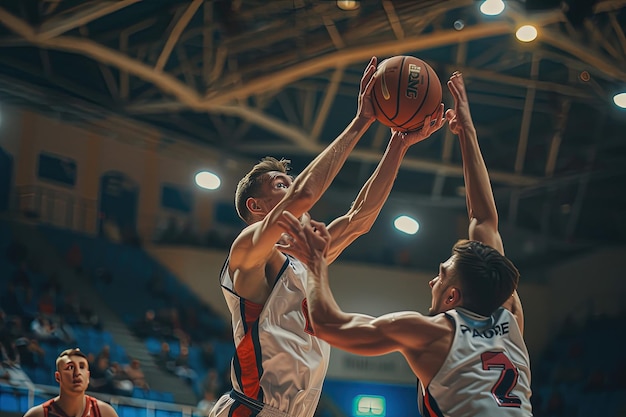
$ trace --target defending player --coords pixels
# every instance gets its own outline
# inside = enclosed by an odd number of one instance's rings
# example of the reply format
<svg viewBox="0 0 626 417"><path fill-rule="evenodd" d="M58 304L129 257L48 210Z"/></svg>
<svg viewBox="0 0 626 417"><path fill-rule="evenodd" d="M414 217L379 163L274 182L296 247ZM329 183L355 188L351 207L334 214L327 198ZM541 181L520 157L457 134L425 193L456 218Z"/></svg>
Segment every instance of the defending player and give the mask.
<svg viewBox="0 0 626 417"><path fill-rule="evenodd" d="M86 355L77 348L66 350L60 353L56 360L56 367L55 378L59 385L60 391L58 396L28 410L23 417L119 417L111 405L85 394L89 384L90 371Z"/></svg>
<svg viewBox="0 0 626 417"><path fill-rule="evenodd" d="M301 262L282 253L276 245L284 231L277 223L285 209L300 218L316 203L333 180L359 139L375 119L370 97L373 75L376 69L376 57L368 65L361 80L357 113L350 125L293 180L287 173L288 161L266 158L252 169L239 183L235 198L238 214L248 225L234 241L220 277L223 292L232 315L232 325L236 351L231 368L232 391L220 398L211 412L210 416L275 416L312 417L316 409L327 368L330 348L325 342L314 337L308 320L305 296L307 276L306 269ZM442 104L433 127L427 117L423 131L407 134L393 133L386 151L374 173L361 190L349 211L331 223L328 228L334 239L327 256L330 263L355 239L370 229L390 191L402 159L409 146L426 138L444 124Z"/></svg>
<svg viewBox="0 0 626 417"><path fill-rule="evenodd" d="M333 298L328 282L326 256L331 236L322 223L314 222L301 222L288 212L283 213L281 223L294 239L288 247L282 249L304 260L310 269L307 293L309 309L315 334L337 348L361 355L380 355L396 351L401 352L419 380L418 405L421 416L531 416L530 362L523 336L523 310L516 290L519 278L518 270L504 255L502 240L498 231L498 218L487 170L480 151L461 74L455 72L448 83L455 102L455 110L447 110L446 115L451 131L459 136L462 152L469 219L469 241L461 241L454 245L451 257L440 266L438 275L430 281L432 301L428 317L416 312L399 312L376 317L342 311Z"/></svg>

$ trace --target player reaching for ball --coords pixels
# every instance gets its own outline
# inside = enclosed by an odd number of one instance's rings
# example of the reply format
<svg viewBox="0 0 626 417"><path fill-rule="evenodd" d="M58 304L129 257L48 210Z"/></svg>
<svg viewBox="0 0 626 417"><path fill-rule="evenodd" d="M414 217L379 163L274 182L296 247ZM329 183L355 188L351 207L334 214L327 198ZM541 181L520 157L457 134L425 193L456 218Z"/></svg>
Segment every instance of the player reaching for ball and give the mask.
<svg viewBox="0 0 626 417"><path fill-rule="evenodd" d="M315 222L301 222L288 212L284 212L280 224L293 237L289 247L283 250L303 260L309 267L307 298L314 334L336 347L357 354L373 356L400 351L419 380L418 405L421 416L473 417L478 416L531 416L530 360L523 337L524 318L521 303L516 290L520 275L512 262L505 257L501 238L498 229L498 216L487 170L480 151L461 74L455 72L448 83L455 102L455 109L445 112L450 128L460 138L469 219L469 239L455 243L450 258L440 265L438 275L430 281L432 301L428 317L416 312L398 312L376 317L342 311L334 299L328 283L327 257L332 238L323 224Z"/></svg>
<svg viewBox="0 0 626 417"><path fill-rule="evenodd" d="M319 199L331 183L359 139L375 120L371 100L372 79L378 62L375 57L369 63L361 80L356 116L344 131L294 179L287 173L289 161L266 158L256 165L238 184L235 196L235 204L238 214L248 225L234 241L220 276L220 282L231 314L235 351L231 366L232 391L219 399L209 416L232 417L245 416L312 417L316 410L328 364L330 348L326 343L313 335L307 316L306 296L307 274L305 266L295 258L287 256L276 245L284 234L279 222L283 211L288 210L298 217L303 216ZM328 262L334 261L348 245L370 229L389 194L403 157L410 146L428 137L444 124L442 103L433 123L427 116L423 130L409 133L393 131L387 148L375 171L362 188L348 212L329 224L328 229L333 238L328 253Z"/></svg>

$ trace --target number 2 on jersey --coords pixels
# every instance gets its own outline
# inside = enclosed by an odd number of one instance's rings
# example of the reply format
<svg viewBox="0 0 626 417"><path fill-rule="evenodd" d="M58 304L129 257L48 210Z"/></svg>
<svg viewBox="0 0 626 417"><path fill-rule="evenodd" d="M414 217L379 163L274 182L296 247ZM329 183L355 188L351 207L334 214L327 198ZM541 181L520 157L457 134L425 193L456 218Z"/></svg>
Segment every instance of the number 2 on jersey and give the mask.
<svg viewBox="0 0 626 417"><path fill-rule="evenodd" d="M518 370L505 353L501 352L486 352L481 355L482 366L484 370L501 370L498 381L494 385L491 390L492 395L500 407L515 407L519 408L521 405L521 401L517 396L510 394L517 383L519 374Z"/></svg>

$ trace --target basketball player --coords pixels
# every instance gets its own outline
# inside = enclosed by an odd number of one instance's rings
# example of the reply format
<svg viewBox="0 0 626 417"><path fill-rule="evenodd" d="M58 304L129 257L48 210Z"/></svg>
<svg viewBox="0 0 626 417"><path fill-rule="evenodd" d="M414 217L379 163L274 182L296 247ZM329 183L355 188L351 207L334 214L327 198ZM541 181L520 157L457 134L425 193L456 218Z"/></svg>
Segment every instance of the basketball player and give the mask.
<svg viewBox="0 0 626 417"><path fill-rule="evenodd" d="M285 251L306 261L310 272L307 291L308 305L315 335L338 348L360 355L380 355L396 351L401 352L419 380L418 405L421 416L531 416L530 363L523 336L523 310L516 290L519 278L518 270L504 255L502 242L498 229L498 217L487 170L480 151L461 74L455 72L448 83L455 102L455 109L445 112L450 129L459 136L462 153L469 219L469 241L460 241L452 248L452 256L440 265L438 275L430 281L432 301L428 317L416 312L398 312L376 317L342 311L333 298L328 282L326 257L332 240L331 235L321 222L302 222L286 211L280 223L293 239Z"/></svg>
<svg viewBox="0 0 626 417"><path fill-rule="evenodd" d="M239 215L248 225L234 241L220 277L223 292L232 315L232 326L236 349L231 368L232 391L218 399L209 416L275 416L312 417L316 409L327 368L330 348L325 342L314 337L308 320L305 296L307 273L301 262L282 253L276 245L284 232L277 222L285 209L301 218L316 203L333 180L359 139L375 119L370 97L377 60L374 56L367 67L361 80L356 116L344 131L293 180L287 173L289 161L264 158L239 182L235 197L235 204ZM365 184L348 212L331 223L328 228L334 239L329 250L328 261L332 262L356 238L369 230L389 193L403 157L409 146L426 138L444 124L442 103L432 127L427 117L423 131L407 134L393 133L386 151L373 175Z"/></svg>
<svg viewBox="0 0 626 417"><path fill-rule="evenodd" d="M58 396L28 410L24 417L119 417L112 406L85 393L89 384L90 371L86 355L77 348L66 350L60 353L56 360L55 380L59 383L60 391Z"/></svg>

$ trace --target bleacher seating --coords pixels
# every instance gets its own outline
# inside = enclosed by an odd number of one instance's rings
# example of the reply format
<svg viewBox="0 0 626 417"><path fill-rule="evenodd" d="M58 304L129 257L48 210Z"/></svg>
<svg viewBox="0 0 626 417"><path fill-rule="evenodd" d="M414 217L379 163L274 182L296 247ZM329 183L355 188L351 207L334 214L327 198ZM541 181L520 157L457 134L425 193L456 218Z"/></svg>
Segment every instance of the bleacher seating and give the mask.
<svg viewBox="0 0 626 417"><path fill-rule="evenodd" d="M57 248L59 257L66 258L78 246L80 254L80 273L89 278L105 299L114 300L114 308L126 324L131 326L149 309L156 310L173 307L173 303L193 307L197 311L203 312L200 322L204 327L200 335L205 334L208 340L223 333L228 325L217 317L168 271L151 258L140 248L122 245L41 224L39 231ZM129 358L123 347L117 344L110 333L95 326L73 323L70 327L84 352L97 355L105 344L110 347L110 361L126 364ZM39 345L44 354L36 366L22 366L23 371L37 384L53 387L57 385L51 365L60 351L76 345L55 341L42 340ZM13 242L13 234L8 222L0 220L0 293L5 294L19 266L5 255ZM43 289L50 285L50 278L35 268L26 268L28 280L33 289L32 311L26 313L33 316L38 313L36 300L43 294ZM134 389L133 396L139 399L152 402L174 403L173 393L153 390ZM173 299L165 299L149 296L149 282L154 273L163 277L164 292L175 295ZM192 344L189 348L189 362L201 378L205 375L199 346ZM232 343L217 342L216 354L223 367L227 367L232 354ZM22 413L27 400L21 399L24 404L16 404L13 397L4 395L2 409L15 409ZM122 415L145 416L145 409L132 407L124 410ZM57 292L52 302L58 306L62 303L64 292ZM111 275L110 283L98 278L104 268ZM180 349L174 337L167 340L174 353ZM160 347L160 341L150 338L149 351L154 352L156 344ZM21 307L28 306L23 292L19 292ZM24 323L26 330L30 330L30 320ZM180 415L170 410L164 414ZM200 378L194 388L200 389ZM28 257L30 262L37 257ZM145 297L137 296L145 293Z"/></svg>
<svg viewBox="0 0 626 417"><path fill-rule="evenodd" d="M40 225L39 230L57 249L60 256L65 257L78 248L81 273L89 277L104 300L112 300L115 310L123 321L131 328L144 317L147 310L161 311L174 308L183 315L191 307L197 320L196 328L184 328L192 340L189 346L189 364L195 371L198 376L194 389L201 398L201 382L207 372L202 362L200 344L208 340L215 346L215 353L220 374L228 367L233 353L232 340L222 341L222 336L228 332L228 324L215 314L169 271L149 256L145 251L138 247L123 245L47 225ZM171 334L158 337L146 337L145 341L148 352L155 354L159 352L162 341L169 343L171 354L175 357L179 356L180 342L178 335ZM79 329L79 334L92 342L89 348L105 344L111 345L112 361L120 348L108 340L102 340L107 334L95 334L83 335ZM162 290L168 297L152 293L151 282L156 277L161 280ZM185 325L192 321L181 318L180 322ZM161 393L167 402L171 394Z"/></svg>
<svg viewBox="0 0 626 417"><path fill-rule="evenodd" d="M611 317L590 315L584 323L576 323L571 320L567 320L556 336L551 342L537 363L533 365L533 393L534 415L538 417L552 417L563 416L580 417L594 415L609 417L625 415L626 407L622 400L626 395L626 361L623 357L623 345L618 342L626 339L626 329L623 325L624 316Z"/></svg>

